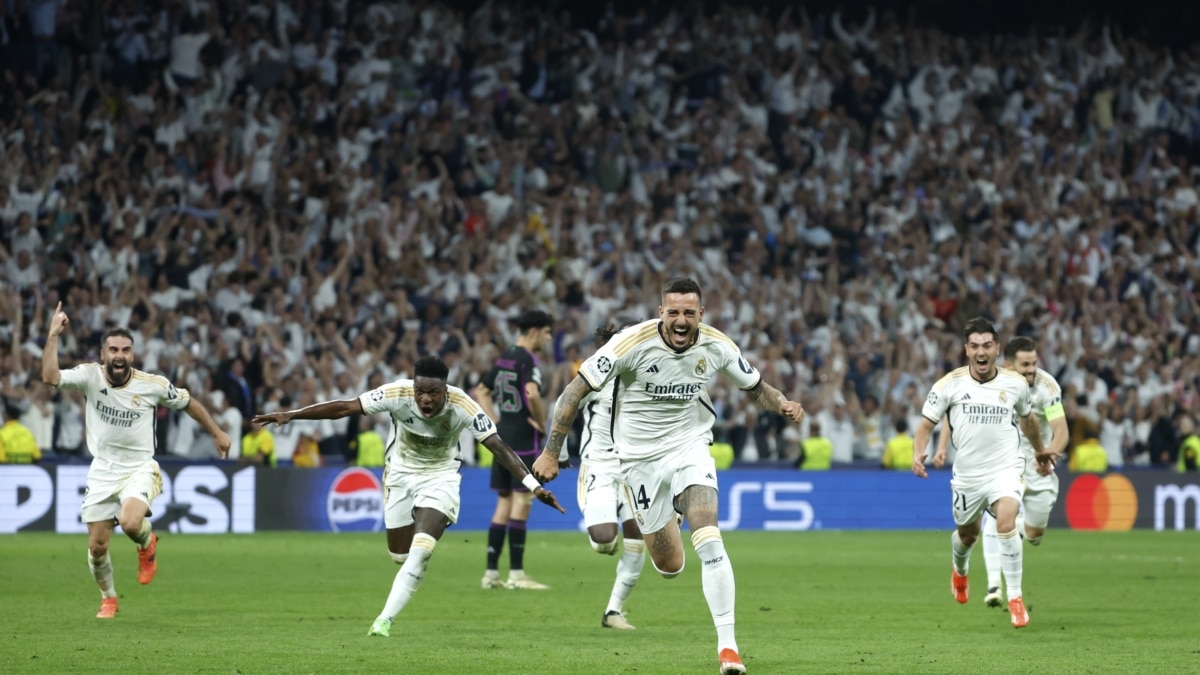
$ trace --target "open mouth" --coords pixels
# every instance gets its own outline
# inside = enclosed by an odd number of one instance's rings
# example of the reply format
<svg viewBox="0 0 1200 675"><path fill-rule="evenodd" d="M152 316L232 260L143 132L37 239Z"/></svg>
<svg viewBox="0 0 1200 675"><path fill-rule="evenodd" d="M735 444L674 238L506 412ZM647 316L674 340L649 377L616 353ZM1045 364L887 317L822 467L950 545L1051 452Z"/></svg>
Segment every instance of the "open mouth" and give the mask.
<svg viewBox="0 0 1200 675"><path fill-rule="evenodd" d="M688 328L686 327L673 327L671 330L672 339L676 342L682 342L687 339L688 333Z"/></svg>

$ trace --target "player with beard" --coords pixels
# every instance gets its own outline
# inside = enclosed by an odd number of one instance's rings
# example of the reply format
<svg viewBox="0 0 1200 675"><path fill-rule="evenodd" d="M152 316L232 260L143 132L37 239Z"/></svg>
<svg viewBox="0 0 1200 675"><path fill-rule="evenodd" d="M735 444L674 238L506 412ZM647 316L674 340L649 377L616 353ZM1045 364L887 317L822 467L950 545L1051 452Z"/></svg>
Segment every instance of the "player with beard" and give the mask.
<svg viewBox="0 0 1200 675"><path fill-rule="evenodd" d="M151 583L157 571L157 538L149 521L151 503L162 490L162 476L154 456L156 449L155 419L157 405L184 411L212 435L221 458L226 457L232 441L200 403L191 399L188 390L177 388L165 378L135 369L133 335L124 327L108 330L101 338L101 363L82 364L67 370L58 369L58 337L70 322L60 302L52 316L42 357L42 380L61 390L81 390L87 401L85 419L87 446L93 457L87 476L87 488L81 510L81 519L87 524L89 540L88 563L103 596L97 618L114 618L119 608L108 547L116 523L138 547L138 579L141 584Z"/></svg>
<svg viewBox="0 0 1200 675"><path fill-rule="evenodd" d="M586 395L615 386L613 445L652 564L667 579L682 573L685 557L676 512L684 515L692 529L691 542L701 561L702 588L716 630L719 667L721 674L746 673L735 638L735 579L718 524L716 467L709 450L716 416L706 386L719 371L762 408L797 422L803 418L803 408L766 382L726 334L702 323L704 314L699 284L690 278L676 278L664 285L658 319L641 322L619 332L581 365L579 373L557 400L548 444L534 464L534 475L545 482L557 476L559 452Z"/></svg>

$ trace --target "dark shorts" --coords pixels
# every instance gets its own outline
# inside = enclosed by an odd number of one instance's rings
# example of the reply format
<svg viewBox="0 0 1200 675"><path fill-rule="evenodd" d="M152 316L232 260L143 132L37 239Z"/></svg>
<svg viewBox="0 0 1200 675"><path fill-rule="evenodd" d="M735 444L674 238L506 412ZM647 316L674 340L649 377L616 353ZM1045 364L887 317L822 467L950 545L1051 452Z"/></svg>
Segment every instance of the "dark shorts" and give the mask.
<svg viewBox="0 0 1200 675"><path fill-rule="evenodd" d="M503 492L511 491L524 492L529 492L522 483L520 478L513 476L510 471L494 459L491 470L490 486L492 490ZM529 453L518 453L517 456L531 473L533 465L538 455L537 451Z"/></svg>

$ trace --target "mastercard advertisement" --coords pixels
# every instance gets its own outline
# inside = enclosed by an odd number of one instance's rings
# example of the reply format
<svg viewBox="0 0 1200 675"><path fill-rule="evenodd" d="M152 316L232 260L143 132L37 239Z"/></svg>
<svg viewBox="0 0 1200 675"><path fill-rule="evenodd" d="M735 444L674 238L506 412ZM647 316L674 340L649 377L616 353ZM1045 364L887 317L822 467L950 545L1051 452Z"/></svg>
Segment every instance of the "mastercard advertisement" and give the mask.
<svg viewBox="0 0 1200 675"><path fill-rule="evenodd" d="M1182 474L1164 471L1131 471L1124 473L1092 474L1076 474L1060 473L1060 490L1057 504L1051 514L1051 526L1068 527L1075 530L1120 531L1139 529L1200 531L1200 474Z"/></svg>

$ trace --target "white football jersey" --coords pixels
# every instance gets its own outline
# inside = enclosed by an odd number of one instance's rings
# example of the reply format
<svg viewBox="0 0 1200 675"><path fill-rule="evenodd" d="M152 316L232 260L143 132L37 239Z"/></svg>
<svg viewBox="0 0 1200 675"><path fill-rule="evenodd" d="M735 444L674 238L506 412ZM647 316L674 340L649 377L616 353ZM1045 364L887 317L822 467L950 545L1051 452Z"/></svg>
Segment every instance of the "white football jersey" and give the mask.
<svg viewBox="0 0 1200 675"><path fill-rule="evenodd" d="M446 405L439 414L431 418L422 416L414 396L414 380L401 379L362 394L359 400L365 414L388 412L393 420L385 453L387 469L405 473L456 470L461 466L459 439L463 431L469 428L478 443L497 433L494 423L462 389L448 385Z"/></svg>
<svg viewBox="0 0 1200 675"><path fill-rule="evenodd" d="M1006 469L1022 470L1024 462L1019 447L1021 439L1014 415L1027 416L1031 411L1030 389L1024 377L1014 371L998 367L997 375L987 382L978 382L971 374L969 365L949 372L933 386L922 409L922 415L935 424L948 415L956 455L953 466L954 477L981 478Z"/></svg>
<svg viewBox="0 0 1200 675"><path fill-rule="evenodd" d="M1054 377L1039 367L1036 372L1035 381L1030 390L1032 409L1037 418L1041 434L1043 447L1049 447L1052 436L1050 421L1064 416L1061 388ZM1035 457L1033 446L1023 433L1020 439L1020 446L1025 457L1032 462Z"/></svg>
<svg viewBox="0 0 1200 675"><path fill-rule="evenodd" d="M581 400L581 408L583 415L580 456L584 461L600 458L612 454L614 448L612 407L616 391L616 383L600 391L592 391Z"/></svg>
<svg viewBox="0 0 1200 675"><path fill-rule="evenodd" d="M761 374L747 362L734 342L720 331L702 324L695 344L678 352L664 340L659 332L660 320L654 319L624 328L581 365L579 373L594 391L604 390L614 381L618 382L613 414L615 418L613 438L617 454L624 459L644 459L657 457L696 440L712 441L712 425L717 417L705 387L717 372L724 373L738 388L751 389L761 383Z"/></svg>
<svg viewBox="0 0 1200 675"><path fill-rule="evenodd" d="M177 388L164 377L133 369L126 384L119 387L111 385L105 377L102 363L87 363L60 372L59 389L82 391L86 399L85 425L87 446L94 458L89 471L123 474L138 468L153 458L156 448L156 408L160 405L177 410L184 410L191 401L187 389Z"/></svg>

